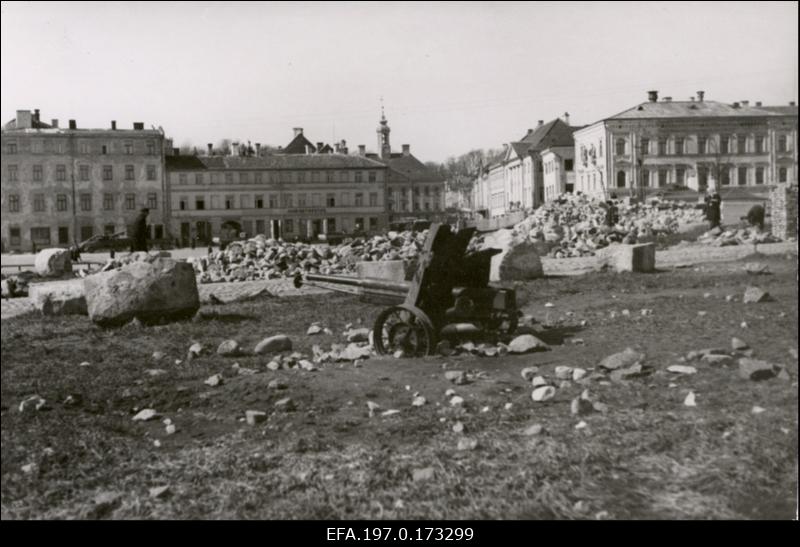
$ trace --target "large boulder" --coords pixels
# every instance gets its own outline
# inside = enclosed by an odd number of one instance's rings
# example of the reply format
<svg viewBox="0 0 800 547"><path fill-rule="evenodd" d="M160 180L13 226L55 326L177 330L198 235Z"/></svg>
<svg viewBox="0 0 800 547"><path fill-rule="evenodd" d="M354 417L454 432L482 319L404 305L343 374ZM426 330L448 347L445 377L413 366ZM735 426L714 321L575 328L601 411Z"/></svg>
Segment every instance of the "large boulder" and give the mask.
<svg viewBox="0 0 800 547"><path fill-rule="evenodd" d="M196 313L200 305L199 296L193 266L187 263L168 258L157 258L149 262L139 261L124 266L120 269L91 275L84 279L84 284L89 316L94 322L106 326L121 325L136 317L143 323L190 318Z"/></svg>
<svg viewBox="0 0 800 547"><path fill-rule="evenodd" d="M605 262L617 272L630 272L649 273L655 271L655 243L627 244L623 244L617 245L612 245L598 253Z"/></svg>
<svg viewBox="0 0 800 547"><path fill-rule="evenodd" d="M59 281L34 284L29 286L29 296L35 309L46 315L87 314L87 305L84 290L84 281L80 279L65 281Z"/></svg>
<svg viewBox="0 0 800 547"><path fill-rule="evenodd" d="M512 230L504 229L485 235L483 248L491 248L500 249L501 253L491 257L490 281L504 281L527 280L542 278L544 274L540 257L536 247L533 243L515 234Z"/></svg>
<svg viewBox="0 0 800 547"><path fill-rule="evenodd" d="M70 250L61 248L51 248L40 251L35 258L35 270L38 275L45 277L56 277L72 271L72 266Z"/></svg>

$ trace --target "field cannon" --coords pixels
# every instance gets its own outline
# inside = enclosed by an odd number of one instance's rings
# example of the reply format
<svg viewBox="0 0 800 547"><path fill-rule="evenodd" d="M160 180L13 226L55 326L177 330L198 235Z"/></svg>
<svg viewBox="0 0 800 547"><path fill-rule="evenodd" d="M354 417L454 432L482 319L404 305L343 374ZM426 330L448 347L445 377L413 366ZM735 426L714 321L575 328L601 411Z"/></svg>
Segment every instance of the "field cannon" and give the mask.
<svg viewBox="0 0 800 547"><path fill-rule="evenodd" d="M515 289L489 286L491 257L501 252L498 248L467 252L475 227L455 231L447 224L432 224L417 266L412 281L397 281L316 274L295 277L294 284L298 288L304 284L326 283L324 288L354 292L337 286L355 287L357 292L371 300L389 304L377 317L373 326L373 342L376 352L382 355L400 353L405 356L423 356L433 354L439 340L452 334L470 329L510 334L516 330L520 313L517 308ZM472 325L461 330L456 325Z"/></svg>

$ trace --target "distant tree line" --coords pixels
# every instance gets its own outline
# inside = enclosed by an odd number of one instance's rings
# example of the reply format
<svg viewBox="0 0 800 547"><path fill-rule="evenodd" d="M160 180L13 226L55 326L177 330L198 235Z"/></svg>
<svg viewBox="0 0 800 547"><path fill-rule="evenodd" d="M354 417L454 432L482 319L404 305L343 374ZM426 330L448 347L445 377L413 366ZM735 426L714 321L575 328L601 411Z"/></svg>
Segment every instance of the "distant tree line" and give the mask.
<svg viewBox="0 0 800 547"><path fill-rule="evenodd" d="M470 190L479 169L500 160L505 153L504 149L475 149L456 157L448 157L444 163L429 162L425 165L434 170L447 180L448 190L465 192Z"/></svg>

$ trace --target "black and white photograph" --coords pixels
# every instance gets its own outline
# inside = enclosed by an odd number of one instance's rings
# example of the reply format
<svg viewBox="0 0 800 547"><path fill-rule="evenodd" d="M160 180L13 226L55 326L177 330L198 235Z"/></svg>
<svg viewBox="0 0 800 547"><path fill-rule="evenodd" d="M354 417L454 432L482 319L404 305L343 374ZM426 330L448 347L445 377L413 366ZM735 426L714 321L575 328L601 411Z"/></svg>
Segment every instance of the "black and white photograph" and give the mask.
<svg viewBox="0 0 800 547"><path fill-rule="evenodd" d="M798 2L625 1L53 2L3 1L2 12L0 245L2 385L0 518L4 521L247 521L289 526L296 544L390 542L508 545L485 526L517 526L534 545L543 521L798 521Z"/></svg>

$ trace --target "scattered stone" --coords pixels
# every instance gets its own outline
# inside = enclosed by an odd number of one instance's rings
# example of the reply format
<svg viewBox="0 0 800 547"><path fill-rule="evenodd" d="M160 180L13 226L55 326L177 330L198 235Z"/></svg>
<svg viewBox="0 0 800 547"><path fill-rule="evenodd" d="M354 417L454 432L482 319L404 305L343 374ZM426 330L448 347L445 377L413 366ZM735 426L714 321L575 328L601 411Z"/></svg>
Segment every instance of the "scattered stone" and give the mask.
<svg viewBox="0 0 800 547"><path fill-rule="evenodd" d="M627 368L613 370L609 376L612 381L617 382L629 379L630 378L639 376L643 374L644 370L641 364L637 362L633 365Z"/></svg>
<svg viewBox="0 0 800 547"><path fill-rule="evenodd" d="M698 316L702 317L706 316L708 312L706 311L698 311Z"/></svg>
<svg viewBox="0 0 800 547"><path fill-rule="evenodd" d="M230 339L222 342L219 346L217 350L217 354L221 356L235 356L239 354L240 348L239 344L236 340Z"/></svg>
<svg viewBox="0 0 800 547"><path fill-rule="evenodd" d="M165 431L167 435L171 435L175 433L177 430L175 425L173 424L167 424L165 428Z"/></svg>
<svg viewBox="0 0 800 547"><path fill-rule="evenodd" d="M576 368L572 370L572 379L574 382L578 382L584 378L587 374L587 370L580 368Z"/></svg>
<svg viewBox="0 0 800 547"><path fill-rule="evenodd" d="M20 403L19 407L19 412L23 412L32 408L37 411L46 408L46 402L41 396L37 395L33 395L26 398Z"/></svg>
<svg viewBox="0 0 800 547"><path fill-rule="evenodd" d="M391 416L397 414L399 414L401 411L397 409L389 409L381 413L381 416L386 417Z"/></svg>
<svg viewBox="0 0 800 547"><path fill-rule="evenodd" d="M743 268L748 274L757 275L767 275L771 273L769 269L768 265L762 263L754 262L744 264Z"/></svg>
<svg viewBox="0 0 800 547"><path fill-rule="evenodd" d="M427 402L425 397L421 396L416 396L412 401L412 406L418 407L420 406L424 406Z"/></svg>
<svg viewBox="0 0 800 547"><path fill-rule="evenodd" d="M509 353L525 353L530 351L545 350L549 349L549 346L531 334L523 334L513 339L509 345Z"/></svg>
<svg viewBox="0 0 800 547"><path fill-rule="evenodd" d="M697 371L695 367L682 365L672 365L666 368L670 372L680 374L695 374Z"/></svg>
<svg viewBox="0 0 800 547"><path fill-rule="evenodd" d="M534 389L531 396L533 401L538 402L543 402L553 398L555 395L555 388L551 386L542 386Z"/></svg>
<svg viewBox="0 0 800 547"><path fill-rule="evenodd" d="M777 375L778 379L786 381L790 381L792 379L791 378L789 374L785 368L781 368L779 373Z"/></svg>
<svg viewBox="0 0 800 547"><path fill-rule="evenodd" d="M749 327L748 326L747 322L744 321L740 323L740 328L741 328L745 329Z"/></svg>
<svg viewBox="0 0 800 547"><path fill-rule="evenodd" d="M92 365L88 362L88 361L84 361L79 364L80 367L88 367Z"/></svg>
<svg viewBox="0 0 800 547"><path fill-rule="evenodd" d="M149 489L149 494L151 498L158 499L163 499L171 495L170 486L166 485L164 486L154 487Z"/></svg>
<svg viewBox="0 0 800 547"><path fill-rule="evenodd" d="M52 248L39 251L36 255L34 261L34 269L37 274L42 277L56 277L61 276L72 271L72 264L70 250L65 248Z"/></svg>
<svg viewBox="0 0 800 547"><path fill-rule="evenodd" d="M434 468L432 467L425 467L427 468L416 469L412 471L412 477L414 482L421 481L425 481L433 479L435 475Z"/></svg>
<svg viewBox="0 0 800 547"><path fill-rule="evenodd" d="M725 300L727 301L725 302L730 302L734 301L735 296L733 295L726 295Z"/></svg>
<svg viewBox="0 0 800 547"><path fill-rule="evenodd" d="M438 343L436 347L436 351L439 355L446 356L452 356L455 352L449 340L443 340Z"/></svg>
<svg viewBox="0 0 800 547"><path fill-rule="evenodd" d="M455 395L456 394L455 390L451 389L447 389L449 390L446 390L445 395L447 397L451 397Z"/></svg>
<svg viewBox="0 0 800 547"><path fill-rule="evenodd" d="M732 364L732 358L730 355L708 354L704 354L701 359L702 361L707 363L712 366L726 366Z"/></svg>
<svg viewBox="0 0 800 547"><path fill-rule="evenodd" d="M563 380L571 378L572 374L573 368L568 366L555 366L555 374L556 378Z"/></svg>
<svg viewBox="0 0 800 547"><path fill-rule="evenodd" d="M133 421L148 421L156 418L160 415L156 410L147 408L149 409L144 409L139 412L133 417Z"/></svg>
<svg viewBox="0 0 800 547"><path fill-rule="evenodd" d="M366 328L360 328L358 329L353 329L347 333L347 343L367 342L369 339L370 329Z"/></svg>
<svg viewBox="0 0 800 547"><path fill-rule="evenodd" d="M445 379L457 385L462 385L467 383L467 378L465 372L460 370L445 371Z"/></svg>
<svg viewBox="0 0 800 547"><path fill-rule="evenodd" d="M314 335L323 332L323 328L317 324L313 324L308 328L307 333L307 335Z"/></svg>
<svg viewBox="0 0 800 547"><path fill-rule="evenodd" d="M453 432L458 433L459 433L463 432L464 428L464 427L463 423L459 421L455 423L452 427Z"/></svg>
<svg viewBox="0 0 800 547"><path fill-rule="evenodd" d="M36 471L38 467L36 463L31 463L21 466L21 470L26 474L31 474Z"/></svg>
<svg viewBox="0 0 800 547"><path fill-rule="evenodd" d="M752 303L757 303L764 302L770 300L770 296L769 293L757 287L749 287L745 290L743 301L745 304Z"/></svg>
<svg viewBox="0 0 800 547"><path fill-rule="evenodd" d="M224 382L223 376L220 374L215 374L208 378L204 383L211 387L216 387L220 385Z"/></svg>
<svg viewBox="0 0 800 547"><path fill-rule="evenodd" d="M188 356L190 359L194 357L198 357L202 355L205 349L203 345L199 343L193 343L190 347L188 351Z"/></svg>
<svg viewBox="0 0 800 547"><path fill-rule="evenodd" d="M703 298L706 299L710 298L712 296L711 293L706 292L706 293L703 294Z"/></svg>
<svg viewBox="0 0 800 547"><path fill-rule="evenodd" d="M766 411L766 409L762 407L758 406L753 406L751 412L756 415L762 413Z"/></svg>
<svg viewBox="0 0 800 547"><path fill-rule="evenodd" d="M152 355L152 359L157 362L161 360L166 357L166 353L159 351L155 351Z"/></svg>
<svg viewBox="0 0 800 547"><path fill-rule="evenodd" d="M513 406L513 404L509 402L510 403L505 403L504 408L504 410L511 410L511 409Z"/></svg>
<svg viewBox="0 0 800 547"><path fill-rule="evenodd" d="M598 412L604 413L608 411L608 407L609 406L604 403L598 401L592 402L594 410Z"/></svg>
<svg viewBox="0 0 800 547"><path fill-rule="evenodd" d="M283 390L288 388L289 384L285 380L278 378L271 380L268 384L268 388L270 389Z"/></svg>
<svg viewBox="0 0 800 547"><path fill-rule="evenodd" d="M686 406L691 407L696 407L696 397L694 393L690 391L686 397L683 404Z"/></svg>
<svg viewBox="0 0 800 547"><path fill-rule="evenodd" d="M473 450L477 447L478 443L477 439L467 438L461 438L458 442L457 449L460 451L469 450Z"/></svg>
<svg viewBox="0 0 800 547"><path fill-rule="evenodd" d="M577 397L571 401L570 411L572 415L586 415L591 413L594 411L594 407L591 401L586 398L581 397Z"/></svg>
<svg viewBox="0 0 800 547"><path fill-rule="evenodd" d="M367 401L367 405L369 412L369 416L371 417L373 416L375 411L381 408L378 404L371 401Z"/></svg>
<svg viewBox="0 0 800 547"><path fill-rule="evenodd" d="M753 359L744 357L739 359L739 374L741 378L757 381L770 379L776 376L780 368L766 361Z"/></svg>
<svg viewBox="0 0 800 547"><path fill-rule="evenodd" d="M575 425L575 429L579 429L578 430L586 428L589 425L584 421L580 421Z"/></svg>
<svg viewBox="0 0 800 547"><path fill-rule="evenodd" d="M526 367L522 369L521 374L523 380L527 381L531 381L534 376L538 371L538 367L534 366L530 367Z"/></svg>
<svg viewBox="0 0 800 547"><path fill-rule="evenodd" d="M271 361L266 365L268 370L275 371L279 370L280 368L280 363L276 361Z"/></svg>
<svg viewBox="0 0 800 547"><path fill-rule="evenodd" d="M282 334L278 334L264 339L255 346L254 353L256 354L277 353L285 351L292 351L292 343L288 336Z"/></svg>
<svg viewBox="0 0 800 547"><path fill-rule="evenodd" d="M541 376L537 376L532 379L531 383L534 388L540 387L548 385L548 384L547 380L543 377Z"/></svg>
<svg viewBox="0 0 800 547"><path fill-rule="evenodd" d="M247 424L252 426L262 422L266 420L267 416L266 412L254 410L249 410L245 412L246 422Z"/></svg>
<svg viewBox="0 0 800 547"><path fill-rule="evenodd" d="M452 406L459 406L463 405L464 401L463 397L458 396L454 396L450 399L449 404Z"/></svg>
<svg viewBox="0 0 800 547"><path fill-rule="evenodd" d="M528 436L533 436L538 435L542 433L544 429L542 425L540 424L534 424L525 429L524 434Z"/></svg>
<svg viewBox="0 0 800 547"><path fill-rule="evenodd" d="M731 343L732 349L736 351L740 351L750 349L749 345L745 342L739 338L733 337Z"/></svg>
<svg viewBox="0 0 800 547"><path fill-rule="evenodd" d="M316 365L312 362L304 359L299 360L299 366L304 370L309 371L313 371L318 370Z"/></svg>
<svg viewBox="0 0 800 547"><path fill-rule="evenodd" d="M277 401L276 401L274 405L276 409L289 411L294 409L295 405L292 399L287 397L288 398L283 398Z"/></svg>
<svg viewBox="0 0 800 547"><path fill-rule="evenodd" d="M613 370L628 367L644 360L645 354L637 352L631 348L627 348L622 352L613 354L603 359L598 366L607 370Z"/></svg>
<svg viewBox="0 0 800 547"><path fill-rule="evenodd" d="M167 371L163 369L146 369L145 371L148 375L153 377L162 375L167 373Z"/></svg>

